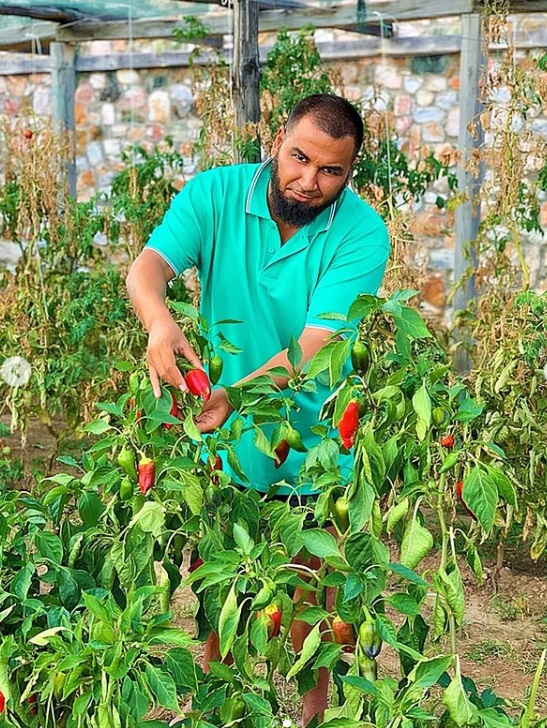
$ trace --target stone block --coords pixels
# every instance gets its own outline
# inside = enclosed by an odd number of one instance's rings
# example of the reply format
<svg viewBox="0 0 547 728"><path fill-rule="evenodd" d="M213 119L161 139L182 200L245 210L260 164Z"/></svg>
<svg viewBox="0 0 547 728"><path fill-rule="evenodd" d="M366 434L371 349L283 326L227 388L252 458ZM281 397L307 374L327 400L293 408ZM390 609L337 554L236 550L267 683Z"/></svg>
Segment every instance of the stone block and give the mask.
<svg viewBox="0 0 547 728"><path fill-rule="evenodd" d="M51 92L50 88L39 87L35 92L33 98L33 111L39 116L51 116L52 103Z"/></svg>
<svg viewBox="0 0 547 728"><path fill-rule="evenodd" d="M418 77L413 75L408 75L403 77L403 85L406 92L413 95L420 89L423 83L423 78Z"/></svg>
<svg viewBox="0 0 547 728"><path fill-rule="evenodd" d="M436 93L444 91L447 89L447 80L445 76L435 75L428 77L424 85L425 89Z"/></svg>
<svg viewBox="0 0 547 728"><path fill-rule="evenodd" d="M428 107L433 104L436 95L432 92L422 88L418 90L415 96L416 104L421 107Z"/></svg>
<svg viewBox="0 0 547 728"><path fill-rule="evenodd" d="M89 104L93 100L95 95L94 90L90 83L84 82L79 84L76 89L74 98L76 103Z"/></svg>
<svg viewBox="0 0 547 728"><path fill-rule="evenodd" d="M416 123L424 124L433 123L438 123L442 121L445 117L445 113L440 109L433 107L428 107L426 108L417 108L414 113L414 119Z"/></svg>
<svg viewBox="0 0 547 728"><path fill-rule="evenodd" d="M439 274L431 274L424 282L422 288L422 298L430 304L438 308L443 308L446 302L445 281L443 276Z"/></svg>
<svg viewBox="0 0 547 728"><path fill-rule="evenodd" d="M82 192L87 189L94 186L95 182L95 176L92 170L88 169L78 175L77 182L77 189L78 193Z"/></svg>
<svg viewBox="0 0 547 728"><path fill-rule="evenodd" d="M12 96L20 97L24 95L26 91L27 83L27 77L22 74L20 75L11 75L6 77L7 85L9 92Z"/></svg>
<svg viewBox="0 0 547 728"><path fill-rule="evenodd" d="M133 69L121 69L116 72L116 78L119 83L123 85L128 86L140 85L140 76L138 72Z"/></svg>
<svg viewBox="0 0 547 728"><path fill-rule="evenodd" d="M156 123L147 128L146 135L148 138L155 142L161 141L165 136L165 129L163 125Z"/></svg>
<svg viewBox="0 0 547 728"><path fill-rule="evenodd" d="M397 117L404 116L408 115L412 113L414 101L412 96L407 94L400 94L396 96L394 103L394 115Z"/></svg>
<svg viewBox="0 0 547 728"><path fill-rule="evenodd" d="M105 73L91 73L89 77L89 83L94 90L100 90L104 89L107 85L107 77Z"/></svg>
<svg viewBox="0 0 547 728"><path fill-rule="evenodd" d="M436 98L435 105L442 109L447 111L458 104L458 95L455 91L451 90L447 90L437 94Z"/></svg>
<svg viewBox="0 0 547 728"><path fill-rule="evenodd" d="M105 56L111 53L111 45L110 41L106 40L95 40L90 43L90 54L93 56Z"/></svg>
<svg viewBox="0 0 547 728"><path fill-rule="evenodd" d="M19 99L11 97L7 97L2 100L2 107L3 113L9 116L17 114L19 109L20 105Z"/></svg>
<svg viewBox="0 0 547 728"><path fill-rule="evenodd" d="M454 76L448 79L448 88L454 90L459 92L461 83L459 75L458 76Z"/></svg>
<svg viewBox="0 0 547 728"><path fill-rule="evenodd" d="M453 108L448 112L445 127L446 135L449 137L457 138L459 134L460 111L459 106Z"/></svg>
<svg viewBox="0 0 547 728"><path fill-rule="evenodd" d="M102 122L105 126L113 126L116 121L116 112L115 105L111 103L104 103L101 110Z"/></svg>
<svg viewBox="0 0 547 728"><path fill-rule="evenodd" d="M148 120L155 123L163 124L169 121L171 116L171 103L168 93L164 90L156 90L151 93L148 100Z"/></svg>
<svg viewBox="0 0 547 728"><path fill-rule="evenodd" d="M375 78L376 82L382 87L393 90L397 90L402 88L402 78L398 68L391 64L382 64L380 63L376 69Z"/></svg>
<svg viewBox="0 0 547 728"><path fill-rule="evenodd" d="M103 147L101 141L91 141L87 147L87 156L89 163L90 167L92 168L103 162L104 158Z"/></svg>
<svg viewBox="0 0 547 728"><path fill-rule="evenodd" d="M171 86L169 90L171 100L174 110L179 118L183 118L191 112L195 99L191 89L189 85L178 83Z"/></svg>
<svg viewBox="0 0 547 728"><path fill-rule="evenodd" d="M103 143L104 152L106 157L119 157L121 152L121 141L118 139L105 139Z"/></svg>
<svg viewBox="0 0 547 728"><path fill-rule="evenodd" d="M425 142L436 143L443 142L445 138L445 133L444 129L442 125L434 122L430 122L423 125L422 137Z"/></svg>
<svg viewBox="0 0 547 728"><path fill-rule="evenodd" d="M448 249L440 248L430 249L429 258L429 267L435 270L444 271L452 271L454 268L454 250Z"/></svg>
<svg viewBox="0 0 547 728"><path fill-rule="evenodd" d="M87 119L87 109L86 105L82 103L76 102L74 105L74 109L75 123L77 126L86 124Z"/></svg>

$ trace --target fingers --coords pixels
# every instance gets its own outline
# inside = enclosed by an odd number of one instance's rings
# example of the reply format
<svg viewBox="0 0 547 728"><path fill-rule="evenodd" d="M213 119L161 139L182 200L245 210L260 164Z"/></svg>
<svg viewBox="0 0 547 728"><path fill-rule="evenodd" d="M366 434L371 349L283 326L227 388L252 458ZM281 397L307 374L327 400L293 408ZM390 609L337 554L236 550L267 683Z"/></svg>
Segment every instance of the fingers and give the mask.
<svg viewBox="0 0 547 728"><path fill-rule="evenodd" d="M155 369L149 364L149 376L153 391L154 395L158 399L161 395L161 389L159 377Z"/></svg>

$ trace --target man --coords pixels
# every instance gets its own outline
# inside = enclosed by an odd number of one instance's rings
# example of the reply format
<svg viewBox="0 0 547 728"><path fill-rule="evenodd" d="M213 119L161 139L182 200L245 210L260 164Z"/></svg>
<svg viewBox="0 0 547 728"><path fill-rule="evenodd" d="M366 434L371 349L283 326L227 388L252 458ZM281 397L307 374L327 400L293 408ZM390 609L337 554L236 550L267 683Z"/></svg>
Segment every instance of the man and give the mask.
<svg viewBox="0 0 547 728"><path fill-rule="evenodd" d="M270 158L261 165L238 165L205 171L185 185L131 268L126 284L137 314L150 335L147 352L151 382L156 396L160 396L160 379L185 392L186 386L174 356L184 356L195 367L203 366L165 305L166 282L194 264L198 267L201 285L201 311L210 325L227 318L242 322L231 325L228 338L242 350L240 354L225 357L222 385L229 386L258 376L279 365L290 369L286 350L293 335L302 348L304 362L312 358L342 324L338 320L320 318L323 313L345 313L359 293L377 293L389 253L388 233L380 217L347 186L363 139L363 122L354 107L338 95L316 94L300 101L275 137ZM239 442L237 456L253 487L265 493L273 483L285 481L290 485L277 492L288 495L292 492L305 454L293 451L277 470L272 459L256 450L251 431ZM294 397L298 408L290 417L308 448L318 440L309 428L317 424L320 408L330 391L319 383L317 393L300 393ZM195 421L202 432L212 432L227 420L232 411L223 386L216 387ZM327 703L328 674L321 668L318 687L304 696L303 725L307 725L316 714L321 717ZM295 651L300 651L309 626L296 621L291 631ZM206 662L218 656L214 635L206 647ZM273 377L280 388L287 387L287 377ZM311 487L303 485L298 493L311 493ZM345 467L351 468L351 457L345 456Z"/></svg>

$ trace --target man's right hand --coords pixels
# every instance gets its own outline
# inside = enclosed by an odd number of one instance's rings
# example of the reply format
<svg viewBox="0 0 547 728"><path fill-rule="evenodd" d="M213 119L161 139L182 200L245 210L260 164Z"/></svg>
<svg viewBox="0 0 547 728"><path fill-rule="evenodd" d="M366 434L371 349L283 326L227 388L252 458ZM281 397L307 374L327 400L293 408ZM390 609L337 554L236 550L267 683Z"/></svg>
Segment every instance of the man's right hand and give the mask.
<svg viewBox="0 0 547 728"><path fill-rule="evenodd" d="M182 374L176 362L176 355L185 357L193 368L203 369L203 365L182 331L173 319L165 303L166 291L166 283L176 274L161 256L153 250L145 248L133 263L127 278L127 287L130 298L138 316L149 334L147 353L151 383L155 395L158 399L161 395L160 379L186 393L187 387Z"/></svg>
<svg viewBox="0 0 547 728"><path fill-rule="evenodd" d="M184 392L188 391L183 375L176 363L176 355L184 357L192 367L201 369L205 368L180 328L168 312L166 316L155 320L150 328L147 351L147 357L151 382L155 396L159 398L161 394L160 379Z"/></svg>

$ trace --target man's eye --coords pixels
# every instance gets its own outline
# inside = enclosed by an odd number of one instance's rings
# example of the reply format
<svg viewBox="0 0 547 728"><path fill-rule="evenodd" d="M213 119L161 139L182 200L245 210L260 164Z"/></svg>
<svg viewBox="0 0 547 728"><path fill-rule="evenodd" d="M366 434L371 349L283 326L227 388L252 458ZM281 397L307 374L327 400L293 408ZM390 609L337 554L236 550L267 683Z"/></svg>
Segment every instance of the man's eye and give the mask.
<svg viewBox="0 0 547 728"><path fill-rule="evenodd" d="M293 154L293 155L298 161L305 162L306 160L306 159L303 155L296 153Z"/></svg>
<svg viewBox="0 0 547 728"><path fill-rule="evenodd" d="M330 175L335 175L339 174L338 170L337 170L330 168L324 168L323 171L325 174Z"/></svg>

